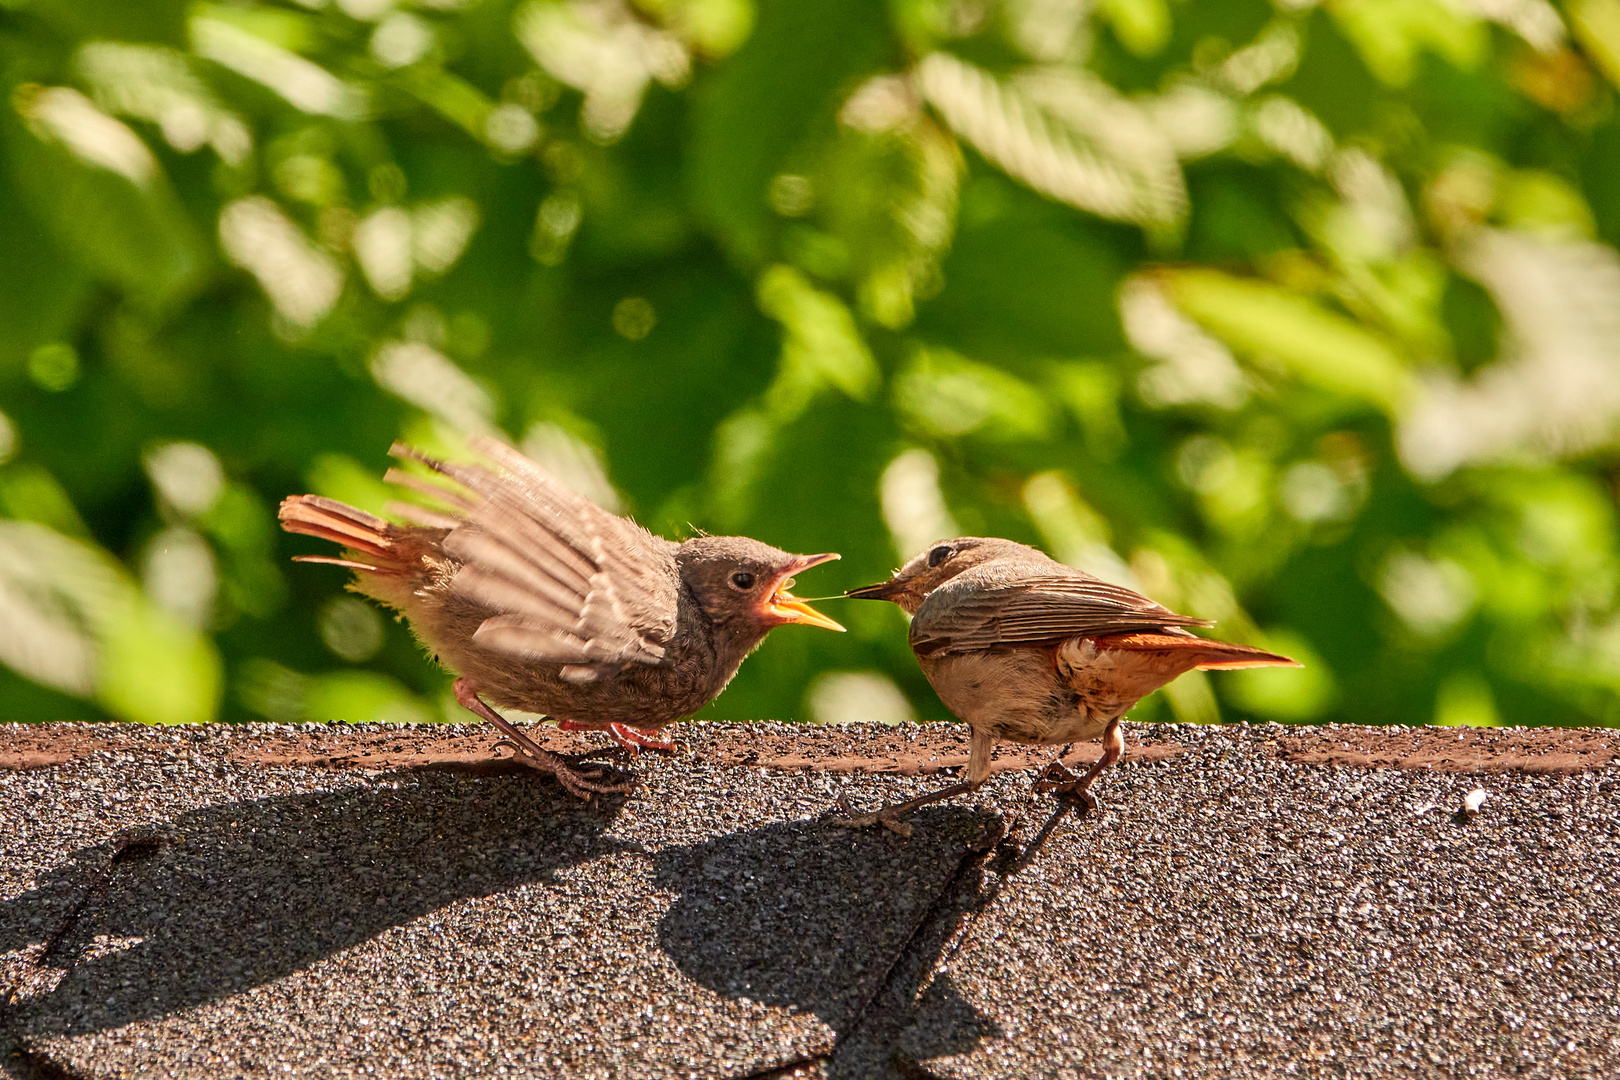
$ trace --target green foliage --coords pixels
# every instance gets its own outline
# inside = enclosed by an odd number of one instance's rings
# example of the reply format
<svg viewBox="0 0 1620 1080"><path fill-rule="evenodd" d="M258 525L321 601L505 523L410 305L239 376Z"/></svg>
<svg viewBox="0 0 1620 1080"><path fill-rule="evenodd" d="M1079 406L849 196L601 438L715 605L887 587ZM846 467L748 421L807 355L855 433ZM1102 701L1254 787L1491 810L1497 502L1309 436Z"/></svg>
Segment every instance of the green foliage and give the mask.
<svg viewBox="0 0 1620 1080"><path fill-rule="evenodd" d="M959 530L1011 536L1219 624L1218 634L1298 655L1306 668L1181 679L1138 716L1457 724L1620 722L1620 527L1613 498L1620 419L1619 0L1501 5L1380 0L1237 4L790 0L266 0L191 4L6 0L0 7L0 685L8 718L435 720L457 715L446 682L398 624L345 594L340 570L287 561L320 546L279 533L273 509L283 495L310 490L382 512L387 445L401 438L456 455L467 431L501 431L585 493L663 532L742 531L796 551L843 551L799 588L822 594L873 581L929 541ZM918 672L893 608L832 602L849 635L778 631L706 716L837 720L945 715Z"/></svg>

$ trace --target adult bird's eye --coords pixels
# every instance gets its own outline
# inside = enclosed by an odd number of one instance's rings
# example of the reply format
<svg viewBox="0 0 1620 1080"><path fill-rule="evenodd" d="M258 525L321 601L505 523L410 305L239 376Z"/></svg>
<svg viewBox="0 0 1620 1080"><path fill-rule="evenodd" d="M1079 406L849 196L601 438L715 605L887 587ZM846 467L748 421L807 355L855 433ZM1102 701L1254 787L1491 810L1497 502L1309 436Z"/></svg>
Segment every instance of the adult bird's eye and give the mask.
<svg viewBox="0 0 1620 1080"><path fill-rule="evenodd" d="M740 590L745 591L752 588L755 582L755 575L750 572L740 571L731 575L730 581L733 586Z"/></svg>
<svg viewBox="0 0 1620 1080"><path fill-rule="evenodd" d="M929 552L927 563L928 567L935 568L952 556L955 552L949 545L940 545Z"/></svg>

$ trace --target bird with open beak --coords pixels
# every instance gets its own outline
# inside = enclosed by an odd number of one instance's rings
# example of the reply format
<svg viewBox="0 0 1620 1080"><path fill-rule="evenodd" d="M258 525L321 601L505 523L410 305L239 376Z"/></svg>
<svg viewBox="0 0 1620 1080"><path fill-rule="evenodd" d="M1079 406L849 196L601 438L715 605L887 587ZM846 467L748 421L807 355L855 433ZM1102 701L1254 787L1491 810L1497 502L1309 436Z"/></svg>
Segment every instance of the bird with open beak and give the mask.
<svg viewBox="0 0 1620 1080"><path fill-rule="evenodd" d="M848 591L850 597L893 601L912 616L908 640L925 674L943 702L972 728L967 779L947 788L867 814L851 814L837 823L852 826L878 824L909 835L902 818L922 806L977 789L988 777L994 744L1001 740L1026 744L1057 745L1102 738L1103 754L1083 777L1075 777L1058 761L1049 766L1038 783L1041 790L1066 792L1082 805L1082 813L1097 808L1090 784L1122 754L1121 719L1138 700L1189 670L1298 665L1294 660L1254 648L1196 637L1184 627L1210 625L1209 621L1177 614L1138 593L1060 564L1036 549L1004 539L967 537L939 542L909 561L886 582Z"/></svg>
<svg viewBox="0 0 1620 1080"><path fill-rule="evenodd" d="M470 441L485 464L449 464L396 444L390 454L425 465L433 479L390 468L386 479L430 497L438 506L392 503L388 511L410 524L394 524L334 500L312 495L290 496L279 509L284 530L338 542L347 549L341 557L297 556L300 561L333 563L356 571L351 588L397 610L436 660L457 674L453 689L459 704L500 729L520 762L553 775L577 797L629 790L627 782L609 782L601 765L583 767L541 747L487 704L544 714L568 730L604 730L624 746L673 749L658 731L707 704L725 688L746 656L776 627L796 622L838 631L845 628L790 594L796 573L839 557L836 553L797 556L750 538L701 536L675 544L595 505L511 447L486 437Z"/></svg>

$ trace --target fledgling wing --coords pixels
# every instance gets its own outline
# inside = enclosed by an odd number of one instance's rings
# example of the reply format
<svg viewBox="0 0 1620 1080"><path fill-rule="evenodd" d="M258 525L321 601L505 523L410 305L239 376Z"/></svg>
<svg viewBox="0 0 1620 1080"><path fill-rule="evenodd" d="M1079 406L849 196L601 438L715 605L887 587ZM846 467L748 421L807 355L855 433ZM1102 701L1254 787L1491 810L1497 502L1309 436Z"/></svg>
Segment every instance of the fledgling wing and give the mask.
<svg viewBox="0 0 1620 1080"><path fill-rule="evenodd" d="M1211 625L1209 621L1175 613L1132 590L1078 572L1052 573L1047 563L1023 572L991 561L955 577L927 596L910 625L909 641L920 657L942 652L975 652L999 645L1053 643L1075 637L1179 627Z"/></svg>
<svg viewBox="0 0 1620 1080"><path fill-rule="evenodd" d="M390 478L434 495L453 509L453 515L414 511L425 523L452 527L442 544L446 552L462 563L451 584L453 591L498 613L484 620L472 638L476 644L527 660L564 665L564 677L585 682L629 663L664 664L665 646L675 631L679 588L672 554L675 545L579 496L516 450L489 438L474 438L470 444L498 468L440 463L398 444L391 453L419 461L458 484L463 491L448 492L392 470Z"/></svg>

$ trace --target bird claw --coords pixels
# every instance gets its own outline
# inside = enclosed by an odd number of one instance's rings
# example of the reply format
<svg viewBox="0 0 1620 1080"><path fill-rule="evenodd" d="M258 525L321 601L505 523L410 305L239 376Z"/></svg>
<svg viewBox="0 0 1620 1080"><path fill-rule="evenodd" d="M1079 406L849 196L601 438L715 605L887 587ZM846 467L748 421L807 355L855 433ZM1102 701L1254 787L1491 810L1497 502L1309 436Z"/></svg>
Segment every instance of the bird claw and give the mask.
<svg viewBox="0 0 1620 1080"><path fill-rule="evenodd" d="M1047 792L1065 788L1071 788L1080 782L1081 778L1076 776L1060 762L1052 762L1038 775L1035 784L1036 791Z"/></svg>
<svg viewBox="0 0 1620 1080"><path fill-rule="evenodd" d="M1036 790L1043 793L1055 792L1060 800L1072 802L1080 807L1079 817L1083 817L1090 813L1099 811L1099 803L1089 791L1085 779L1075 775L1059 762L1053 762L1040 773L1034 785Z"/></svg>
<svg viewBox="0 0 1620 1080"><path fill-rule="evenodd" d="M512 748L513 759L538 771L554 775L567 791L589 804L597 794L627 794L635 788L634 779L613 783L603 782L612 772L605 766L593 766L586 770L577 770L571 767L571 763L561 755L537 756L528 748L511 739L501 739L494 745Z"/></svg>
<svg viewBox="0 0 1620 1080"><path fill-rule="evenodd" d="M828 823L837 827L850 828L863 828L878 825L904 838L910 838L913 833L913 827L894 812L898 807L886 807L876 812L856 813L842 794L835 800L835 806L841 815L829 818Z"/></svg>

